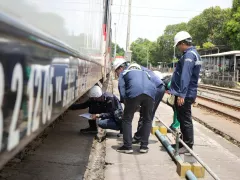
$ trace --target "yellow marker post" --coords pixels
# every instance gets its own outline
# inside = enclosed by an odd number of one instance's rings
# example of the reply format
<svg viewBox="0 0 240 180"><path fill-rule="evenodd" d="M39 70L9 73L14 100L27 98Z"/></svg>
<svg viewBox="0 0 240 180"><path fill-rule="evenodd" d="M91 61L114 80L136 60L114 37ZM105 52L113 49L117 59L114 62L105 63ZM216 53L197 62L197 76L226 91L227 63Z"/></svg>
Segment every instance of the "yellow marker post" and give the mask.
<svg viewBox="0 0 240 180"><path fill-rule="evenodd" d="M154 117L152 124L151 133L154 135L157 129L158 131L159 129L160 124L161 125L160 121L156 121Z"/></svg>
<svg viewBox="0 0 240 180"><path fill-rule="evenodd" d="M200 164L196 162L197 163L193 163L192 166L192 168L191 169L194 175L198 178L204 178L205 174L205 170L203 166Z"/></svg>
<svg viewBox="0 0 240 180"><path fill-rule="evenodd" d="M160 125L159 130L163 135L167 135L167 128L165 126L161 126Z"/></svg>
<svg viewBox="0 0 240 180"><path fill-rule="evenodd" d="M189 163L185 162L181 161L183 160L178 160L177 163L177 172L180 177L185 177L186 176L186 172L189 170L191 170L191 165Z"/></svg>

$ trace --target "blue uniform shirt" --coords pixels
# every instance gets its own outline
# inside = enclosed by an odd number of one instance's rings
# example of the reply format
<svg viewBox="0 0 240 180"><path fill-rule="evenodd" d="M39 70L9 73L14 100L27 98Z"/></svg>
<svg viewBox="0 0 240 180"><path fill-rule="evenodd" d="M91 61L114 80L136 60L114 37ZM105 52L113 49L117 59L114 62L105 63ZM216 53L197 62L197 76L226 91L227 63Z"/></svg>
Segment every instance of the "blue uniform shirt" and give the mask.
<svg viewBox="0 0 240 180"><path fill-rule="evenodd" d="M118 83L121 100L121 103L123 99L133 98L138 96L142 94L145 94L149 96L154 100L155 99L156 89L155 85L151 82L151 76L146 72L142 70L138 70L134 69L135 70L125 70L120 74L119 79L119 83Z"/></svg>
<svg viewBox="0 0 240 180"><path fill-rule="evenodd" d="M117 121L119 121L121 118L123 111L121 104L116 96L112 94L106 92L102 94L103 100L104 101L97 101L91 98L89 99L85 102L81 104L74 104L71 106L70 107L71 110L75 110L89 108L89 113L94 114L100 114L100 118L103 119L113 119Z"/></svg>
<svg viewBox="0 0 240 180"><path fill-rule="evenodd" d="M153 84L157 87L155 88L162 87L161 85L164 85L164 83L154 72L147 68L143 66L141 66L141 69L147 72L151 77L152 84L153 83L155 83Z"/></svg>
<svg viewBox="0 0 240 180"><path fill-rule="evenodd" d="M194 47L189 47L183 54L176 66L176 68L173 74L171 82L170 93L183 98L187 97L188 98L196 98L197 94L198 80L202 61L199 55Z"/></svg>

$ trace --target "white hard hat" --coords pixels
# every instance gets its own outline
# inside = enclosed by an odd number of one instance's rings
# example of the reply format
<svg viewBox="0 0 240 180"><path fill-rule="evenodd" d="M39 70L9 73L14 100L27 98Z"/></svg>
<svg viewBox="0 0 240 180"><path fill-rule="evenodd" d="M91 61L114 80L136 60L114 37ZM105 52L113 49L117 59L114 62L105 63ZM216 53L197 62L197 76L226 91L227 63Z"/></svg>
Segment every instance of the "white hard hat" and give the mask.
<svg viewBox="0 0 240 180"><path fill-rule="evenodd" d="M174 38L174 48L178 43L179 42L183 40L190 39L192 39L191 35L187 32L185 31L181 31L177 33Z"/></svg>
<svg viewBox="0 0 240 180"><path fill-rule="evenodd" d="M128 68L128 70L133 69L137 69L141 70L141 66L139 64L135 63L131 64Z"/></svg>
<svg viewBox="0 0 240 180"><path fill-rule="evenodd" d="M153 71L155 75L161 79L163 79L163 74L161 72L157 71Z"/></svg>
<svg viewBox="0 0 240 180"><path fill-rule="evenodd" d="M88 95L90 98L96 98L101 97L103 93L102 94L102 89L98 86L96 85L94 86L89 90Z"/></svg>
<svg viewBox="0 0 240 180"><path fill-rule="evenodd" d="M122 65L122 64L128 62L123 58L116 58L113 63L112 65L114 70L115 70Z"/></svg>

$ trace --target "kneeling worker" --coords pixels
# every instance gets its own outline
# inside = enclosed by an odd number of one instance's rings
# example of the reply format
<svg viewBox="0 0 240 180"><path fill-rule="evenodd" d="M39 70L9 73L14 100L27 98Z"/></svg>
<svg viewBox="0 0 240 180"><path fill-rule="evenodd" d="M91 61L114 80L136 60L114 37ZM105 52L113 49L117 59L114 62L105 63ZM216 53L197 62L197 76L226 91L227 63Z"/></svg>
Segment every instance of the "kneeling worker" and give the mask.
<svg viewBox="0 0 240 180"><path fill-rule="evenodd" d="M122 132L122 119L123 109L118 99L115 95L108 93L103 93L101 88L99 86L95 85L90 89L88 94L89 98L87 101L81 104L75 104L70 107L71 110L75 110L89 108L89 113L92 114L92 120L88 120L90 128L82 129L79 131L82 133L97 133L97 125L103 129L121 130L120 131L121 134Z"/></svg>

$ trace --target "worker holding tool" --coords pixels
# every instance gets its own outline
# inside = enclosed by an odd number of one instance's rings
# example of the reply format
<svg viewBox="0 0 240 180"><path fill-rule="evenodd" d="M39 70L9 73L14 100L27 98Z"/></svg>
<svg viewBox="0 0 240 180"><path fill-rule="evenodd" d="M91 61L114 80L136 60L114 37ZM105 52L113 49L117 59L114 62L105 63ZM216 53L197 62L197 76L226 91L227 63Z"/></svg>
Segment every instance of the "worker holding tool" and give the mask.
<svg viewBox="0 0 240 180"><path fill-rule="evenodd" d="M176 47L183 53L177 64L171 80L171 84L169 92L172 96L168 102L172 102L169 104L173 104L176 108L177 115L177 119L179 120L181 132L183 136L183 140L192 150L194 142L194 135L192 119L191 114L191 106L195 101L197 94L198 81L202 62L200 57L195 47L192 46L192 38L190 34L185 31L181 31L176 34L174 38L174 47ZM188 151L184 146L180 148L178 153L181 154L187 153Z"/></svg>
<svg viewBox="0 0 240 180"><path fill-rule="evenodd" d="M173 106L168 104L171 108L172 107L174 113L173 116L173 122L170 126L169 128L174 131L175 131L180 128L180 124L177 118L177 115L176 108L173 104ZM166 92L168 94L169 94L169 90L171 85L171 76L165 76L167 77L163 77L163 79L162 79L165 84Z"/></svg>

